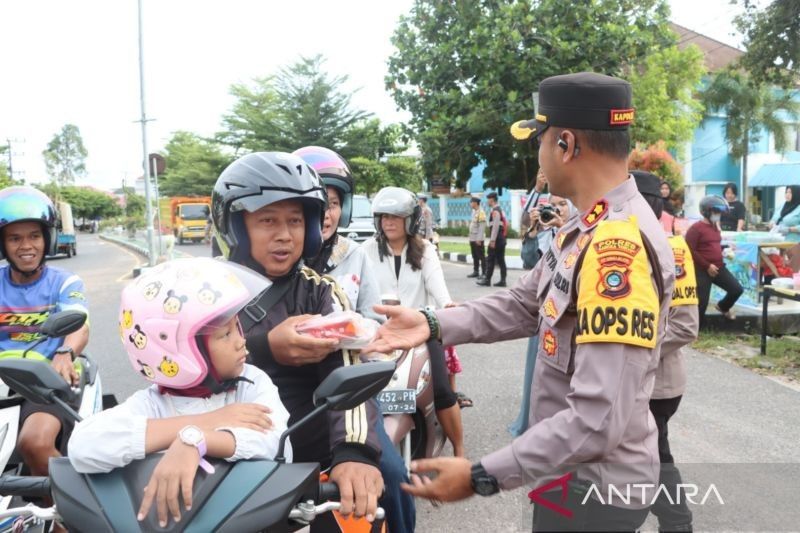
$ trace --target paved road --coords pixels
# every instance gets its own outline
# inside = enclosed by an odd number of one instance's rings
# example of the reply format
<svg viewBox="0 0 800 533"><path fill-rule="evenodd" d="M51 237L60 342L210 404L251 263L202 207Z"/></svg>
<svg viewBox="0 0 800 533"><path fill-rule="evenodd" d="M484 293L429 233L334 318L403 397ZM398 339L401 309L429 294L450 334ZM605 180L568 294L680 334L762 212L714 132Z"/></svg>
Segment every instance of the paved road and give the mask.
<svg viewBox="0 0 800 533"><path fill-rule="evenodd" d="M688 358L689 383L681 408L670 427L673 454L681 461L705 465L712 463L772 463L783 475L762 468L749 479L759 491L778 482L798 487L800 454L800 393L761 376L718 359L691 351ZM516 417L520 399L526 340L516 340L491 346L473 345L458 347L464 370L458 379L458 387L474 399L475 406L463 411L468 455L473 459L511 442L505 426ZM105 244L94 236L79 235L79 256L57 263L78 273L86 280L91 304L93 333L90 348L102 364L103 380L112 391L123 397L146 384L128 366L116 333L117 308L122 282L118 278L127 274L135 263L134 258L116 245ZM523 489L486 499L475 497L468 501L435 509L425 502L418 503L418 530L424 532L464 532L529 531L532 512ZM745 508L747 517L725 521L722 516L733 516L737 508L729 505L723 509L711 507L696 510L696 527L707 530L725 525L730 530L763 530L772 515L791 512L786 506ZM465 277L471 270L467 265L447 263L444 268L451 293L461 300L475 299L496 289L478 287ZM184 245L177 248L194 255L209 255L209 247L201 245ZM708 480L710 473L697 471L697 479ZM515 281L522 273L510 271L510 281ZM651 519L646 530L657 529Z"/></svg>

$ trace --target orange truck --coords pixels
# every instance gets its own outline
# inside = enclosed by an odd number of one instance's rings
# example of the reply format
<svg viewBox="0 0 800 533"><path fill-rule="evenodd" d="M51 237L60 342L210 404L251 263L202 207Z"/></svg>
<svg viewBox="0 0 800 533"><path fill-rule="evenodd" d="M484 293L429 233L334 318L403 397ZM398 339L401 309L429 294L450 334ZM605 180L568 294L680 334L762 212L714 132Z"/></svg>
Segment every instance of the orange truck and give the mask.
<svg viewBox="0 0 800 533"><path fill-rule="evenodd" d="M175 197L161 198L159 202L161 233L172 233L180 245L187 241L200 242L205 238L207 225L209 218L211 206L211 199L209 195L199 197Z"/></svg>

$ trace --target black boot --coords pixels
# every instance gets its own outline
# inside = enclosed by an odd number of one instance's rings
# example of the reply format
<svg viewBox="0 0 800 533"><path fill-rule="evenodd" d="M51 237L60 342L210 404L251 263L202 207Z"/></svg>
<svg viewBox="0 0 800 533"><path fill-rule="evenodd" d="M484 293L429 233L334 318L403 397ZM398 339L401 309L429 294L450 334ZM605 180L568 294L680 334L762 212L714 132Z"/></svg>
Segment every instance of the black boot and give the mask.
<svg viewBox="0 0 800 533"><path fill-rule="evenodd" d="M480 278L476 283L477 285L482 286L491 286L491 283L489 279L487 278Z"/></svg>
<svg viewBox="0 0 800 533"><path fill-rule="evenodd" d="M472 273L467 275L468 278L476 278L480 277L478 272L477 270Z"/></svg>
<svg viewBox="0 0 800 533"><path fill-rule="evenodd" d="M501 280L493 285L496 287L505 287L507 286L506 281L505 279L501 279Z"/></svg>

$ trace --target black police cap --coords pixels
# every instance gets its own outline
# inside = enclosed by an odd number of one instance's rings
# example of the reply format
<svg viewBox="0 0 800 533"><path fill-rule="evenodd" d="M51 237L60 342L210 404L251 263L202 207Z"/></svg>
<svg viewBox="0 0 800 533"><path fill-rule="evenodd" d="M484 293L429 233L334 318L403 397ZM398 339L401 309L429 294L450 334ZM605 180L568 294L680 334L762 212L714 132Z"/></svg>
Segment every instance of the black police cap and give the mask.
<svg viewBox="0 0 800 533"><path fill-rule="evenodd" d="M626 80L591 72L585 72L548 77L539 84L539 109L535 118L517 122L511 126L511 133L517 140L526 140L532 137L541 135L547 127L553 126L567 128L594 130L625 130L633 120L634 114L631 85Z"/></svg>

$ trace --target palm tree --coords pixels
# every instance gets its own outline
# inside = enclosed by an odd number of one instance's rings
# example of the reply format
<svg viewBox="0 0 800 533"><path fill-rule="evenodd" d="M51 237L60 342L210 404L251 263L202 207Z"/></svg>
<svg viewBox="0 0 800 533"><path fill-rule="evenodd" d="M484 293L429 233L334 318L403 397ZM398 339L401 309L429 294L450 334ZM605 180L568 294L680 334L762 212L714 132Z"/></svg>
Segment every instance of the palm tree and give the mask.
<svg viewBox="0 0 800 533"><path fill-rule="evenodd" d="M770 86L753 81L747 74L732 68L717 73L703 94L703 100L708 111L723 109L727 112L725 138L729 145L729 154L735 158L742 158L742 202L748 207L748 181L747 165L750 143L758 141L763 133L772 133L776 151L785 152L790 145L785 122L787 117L795 120L800 112L800 104L792 99L794 93L776 89Z"/></svg>

